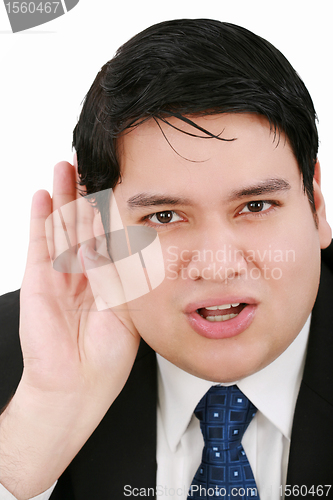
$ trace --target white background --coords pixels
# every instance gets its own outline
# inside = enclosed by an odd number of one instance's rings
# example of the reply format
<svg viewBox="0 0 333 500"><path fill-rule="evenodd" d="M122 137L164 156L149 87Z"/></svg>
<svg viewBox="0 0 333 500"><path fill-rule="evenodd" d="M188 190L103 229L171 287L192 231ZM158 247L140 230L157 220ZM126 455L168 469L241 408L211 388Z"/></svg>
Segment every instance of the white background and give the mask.
<svg viewBox="0 0 333 500"><path fill-rule="evenodd" d="M80 110L80 104L100 67L113 56L117 48L130 37L150 25L164 20L185 17L195 18L200 17L213 18L242 25L273 43L284 53L304 80L313 98L319 119L319 131L321 142L319 156L322 166L323 190L326 198L329 220L333 225L333 201L330 191L333 185L331 152L332 82L332 12L329 0L310 2L302 0L211 0L207 1L183 0L80 0L79 4L67 14L46 24L21 33L12 34L4 5L0 4L0 51L1 171L0 219L1 223L0 294L18 288L23 277L28 241L30 201L34 191L43 188L51 190L53 165L59 161L72 159L71 142L73 129Z"/></svg>

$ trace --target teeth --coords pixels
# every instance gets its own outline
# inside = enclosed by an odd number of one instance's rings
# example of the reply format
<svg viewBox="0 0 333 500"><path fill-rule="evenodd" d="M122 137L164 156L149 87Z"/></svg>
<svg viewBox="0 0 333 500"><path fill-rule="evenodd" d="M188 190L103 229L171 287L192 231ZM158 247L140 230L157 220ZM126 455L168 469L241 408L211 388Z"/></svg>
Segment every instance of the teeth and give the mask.
<svg viewBox="0 0 333 500"><path fill-rule="evenodd" d="M210 310L219 310L230 309L232 307L236 307L240 305L240 303L237 303L233 304L226 304L215 306L206 307L205 309Z"/></svg>
<svg viewBox="0 0 333 500"><path fill-rule="evenodd" d="M233 318L237 316L239 314L235 314L231 313L233 314L221 315L211 316L207 316L205 319L211 322L221 322L226 321Z"/></svg>

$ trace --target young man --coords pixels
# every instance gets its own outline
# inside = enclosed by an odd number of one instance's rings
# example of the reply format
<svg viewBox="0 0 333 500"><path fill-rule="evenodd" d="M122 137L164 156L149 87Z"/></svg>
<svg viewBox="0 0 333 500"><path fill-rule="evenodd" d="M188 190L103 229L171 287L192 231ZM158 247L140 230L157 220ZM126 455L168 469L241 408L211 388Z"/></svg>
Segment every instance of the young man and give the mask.
<svg viewBox="0 0 333 500"><path fill-rule="evenodd" d="M62 213L77 196L75 167L63 162L55 167L53 199L42 190L33 199L29 255L20 298L20 342L18 335L18 293L2 298L1 371L1 405L5 408L0 421L0 463L1 497L66 499L117 498L140 496L186 499L194 475L199 466L204 443L194 409L212 385L237 386L258 410L238 447L250 466L261 500L287 496L332 497L333 461L331 420L333 416L332 371L332 258L329 248L331 237L320 187L320 170L317 158L318 141L313 103L302 81L284 57L267 42L240 27L209 20L178 20L155 25L128 41L102 69L88 93L74 136L81 185L89 195L106 190L96 201L112 254L113 215L107 195L112 190L124 226L150 227L157 232L164 260L165 278L160 285L120 307L96 309L94 297L88 282L89 270L100 258L95 247L78 251L85 273L58 273L50 263L57 254L57 229L64 228L63 219L51 238L44 225L51 212ZM198 498L224 497L249 498L252 492L232 490L218 454L227 456L218 443L214 473L216 488L201 489ZM72 247L85 240L79 227L95 223L79 210L65 221ZM104 282L113 277L105 271ZM190 495L199 494L192 485Z"/></svg>

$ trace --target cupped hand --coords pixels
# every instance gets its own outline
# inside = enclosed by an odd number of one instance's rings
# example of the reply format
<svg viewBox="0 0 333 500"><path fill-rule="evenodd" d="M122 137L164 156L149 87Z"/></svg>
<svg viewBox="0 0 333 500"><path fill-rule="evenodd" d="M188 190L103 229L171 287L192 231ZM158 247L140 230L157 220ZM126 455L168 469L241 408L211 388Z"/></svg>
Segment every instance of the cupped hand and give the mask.
<svg viewBox="0 0 333 500"><path fill-rule="evenodd" d="M96 227L100 227L99 215L96 209L78 194L76 168L67 162L60 162L54 169L53 197L46 191L37 192L32 201L30 239L27 262L20 298L20 336L24 365L23 375L15 395L0 419L0 444L2 452L0 460L1 483L19 499L29 498L47 489L61 474L94 430L124 385L131 370L138 348L140 337L129 317L126 304L119 297L112 302L118 306L109 308L105 290L113 297L121 293L121 284L114 265L109 260L107 265L101 266L101 260L107 260L107 256L95 252L102 236L95 237ZM64 273L55 269L53 265L61 254L66 254Z"/></svg>

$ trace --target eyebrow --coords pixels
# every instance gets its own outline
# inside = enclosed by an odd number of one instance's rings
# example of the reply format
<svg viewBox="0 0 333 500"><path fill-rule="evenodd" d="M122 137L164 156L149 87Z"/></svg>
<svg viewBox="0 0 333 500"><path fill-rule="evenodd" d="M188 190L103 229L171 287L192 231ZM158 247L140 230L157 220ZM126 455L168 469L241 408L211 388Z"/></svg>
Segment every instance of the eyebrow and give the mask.
<svg viewBox="0 0 333 500"><path fill-rule="evenodd" d="M234 190L228 198L228 201L233 201L251 196L259 196L265 194L271 194L276 192L287 191L291 189L290 184L285 179L279 178L271 178L254 185L242 188L238 190ZM152 194L143 192L133 196L127 200L128 207L132 210L138 208L154 206L163 206L167 205L172 206L178 205L187 206L191 206L194 204L188 198L158 194Z"/></svg>
<svg viewBox="0 0 333 500"><path fill-rule="evenodd" d="M234 201L245 197L254 196L260 196L264 194L274 194L272 193L287 191L291 189L289 182L282 178L272 178L260 182L257 184L239 189L240 190L234 190L229 197L229 201Z"/></svg>
<svg viewBox="0 0 333 500"><path fill-rule="evenodd" d="M190 200L186 198L182 197L177 197L164 195L144 193L144 192L133 196L126 201L130 209L140 208L143 207L155 206L172 205L170 206L179 205L187 206L192 205Z"/></svg>

